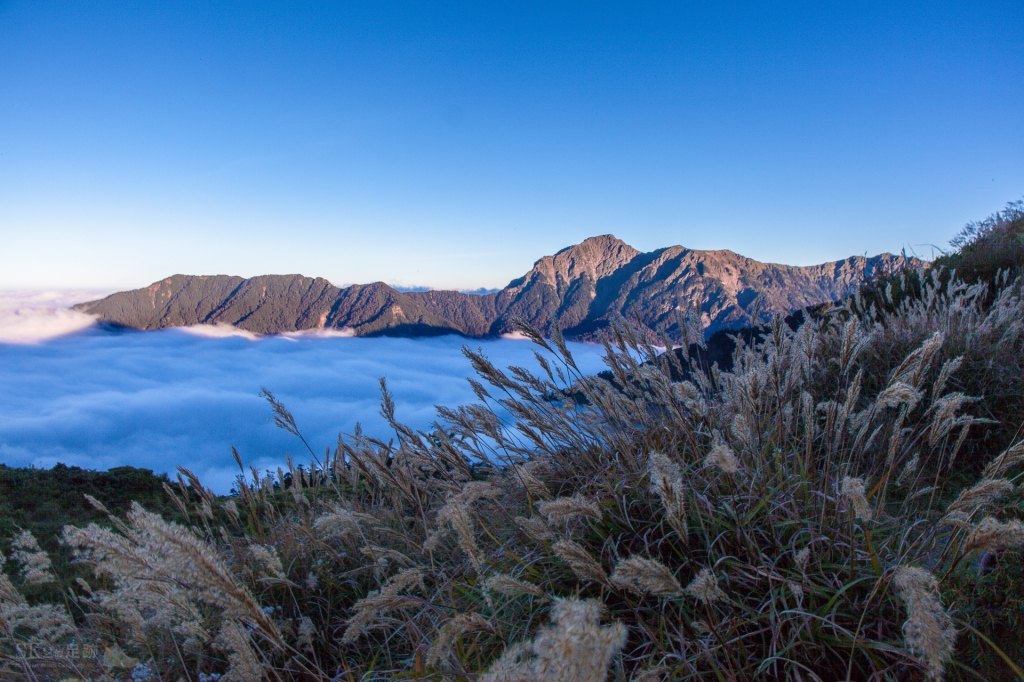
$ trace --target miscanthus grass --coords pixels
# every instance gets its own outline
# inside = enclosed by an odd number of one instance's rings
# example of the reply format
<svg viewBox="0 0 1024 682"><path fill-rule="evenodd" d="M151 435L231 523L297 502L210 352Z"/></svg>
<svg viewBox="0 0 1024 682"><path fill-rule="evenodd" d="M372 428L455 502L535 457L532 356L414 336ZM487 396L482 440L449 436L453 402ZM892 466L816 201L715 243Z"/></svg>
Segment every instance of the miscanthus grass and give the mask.
<svg viewBox="0 0 1024 682"><path fill-rule="evenodd" d="M991 606L988 584L1008 585L1023 540L1018 487L1024 456L1022 443L980 438L993 413L986 396L965 393L964 369L1022 355L1020 283L1009 283L994 295L955 283L890 310L838 306L792 332L779 318L756 345L739 344L729 373L677 354L661 352L627 326L615 330L605 357L614 381L581 375L557 330L549 340L524 325L520 330L539 344L540 376L519 368L499 369L478 352L464 351L477 373L475 405L441 409L435 428L418 432L397 421L391 396L382 383L382 413L396 433L388 442L356 432L340 439L337 448L269 475L243 470L231 499L218 499L188 471L166 490L187 522L175 524L138 507L104 525L64 529L64 543L94 576L65 586L62 601L41 601L39 589L52 588L52 566L32 536L17 535L0 580L1 672L11 679L364 680L407 679L568 682L616 680L864 680L1013 679L1022 663L1011 639L1013 611ZM97 661L24 655L32 645L64 651L72 644L110 653ZM298 436L297 419L268 392L279 425ZM702 338L682 320L688 339Z"/></svg>

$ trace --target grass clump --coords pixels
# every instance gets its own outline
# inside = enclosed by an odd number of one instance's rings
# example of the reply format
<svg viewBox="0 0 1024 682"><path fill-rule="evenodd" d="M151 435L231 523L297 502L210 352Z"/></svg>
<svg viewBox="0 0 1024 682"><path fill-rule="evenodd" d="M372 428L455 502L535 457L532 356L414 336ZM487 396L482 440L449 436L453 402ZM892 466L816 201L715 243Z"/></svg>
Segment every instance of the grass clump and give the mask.
<svg viewBox="0 0 1024 682"><path fill-rule="evenodd" d="M396 433L388 443L355 431L324 457L269 478L254 471L239 477L236 497L219 500L187 471L171 496L182 521L176 524L135 504L126 514L109 514L109 525L65 528L64 543L93 574L91 583L65 591L66 602L29 604L20 594L29 575L16 572L0 586L0 628L10 673L31 677L41 664L19 653L29 641L94 643L110 655L94 664L67 659L44 663L65 675L177 680L369 680L403 679L589 682L605 680L870 680L1013 679L1021 674L1021 641L1005 634L1019 614L1001 613L993 594L1003 588L1010 601L1022 594L1018 549L1024 541L1018 483L1024 463L1024 444L988 422L997 409L988 394L965 393L964 387L1021 352L1021 282L1007 282L987 304L976 285L958 284L884 311L851 302L791 330L780 317L755 345L738 344L730 371L689 369L625 328L605 350L614 382L581 375L559 334L548 340L524 324L520 330L540 345L540 376L521 368L498 369L478 351L464 350L478 375L476 405L439 409L440 422L422 433L400 423L383 383L382 411ZM280 423L298 436L296 421L278 401L272 401ZM961 467L967 453L977 468Z"/></svg>

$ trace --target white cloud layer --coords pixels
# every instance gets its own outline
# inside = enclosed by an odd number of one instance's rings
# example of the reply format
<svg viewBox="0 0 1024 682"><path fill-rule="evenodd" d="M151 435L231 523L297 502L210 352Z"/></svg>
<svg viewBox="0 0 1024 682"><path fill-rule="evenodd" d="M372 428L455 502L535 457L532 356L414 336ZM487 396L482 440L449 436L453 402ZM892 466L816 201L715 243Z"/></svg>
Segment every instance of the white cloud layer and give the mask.
<svg viewBox="0 0 1024 682"><path fill-rule="evenodd" d="M379 377L385 376L396 400L399 419L424 429L435 419L434 404L460 405L475 400L465 379L472 371L459 350L463 344L481 348L498 366L519 365L534 367L533 344L509 340L471 341L455 336L415 339L299 335L249 338L216 330L170 330L155 332L112 331L38 322L30 329L80 333L42 341L26 333L36 343L0 343L0 464L49 467L58 462L100 470L124 464L172 472L177 464L193 469L215 490L227 492L237 471L230 453L231 444L237 446L245 461L261 468L276 467L288 453L302 462L309 458L299 442L273 425L268 404L257 396L262 385L273 391L295 415L306 438L319 451L336 444L338 432L350 432L357 421L373 436L391 437L379 412ZM580 366L589 373L602 370L599 345L570 344ZM38 305L35 310L55 310Z"/></svg>
<svg viewBox="0 0 1024 682"><path fill-rule="evenodd" d="M73 304L99 298L111 292L83 290L71 291L39 290L35 291L0 291L0 343L32 343L77 332L92 326L95 322L94 317L67 308Z"/></svg>

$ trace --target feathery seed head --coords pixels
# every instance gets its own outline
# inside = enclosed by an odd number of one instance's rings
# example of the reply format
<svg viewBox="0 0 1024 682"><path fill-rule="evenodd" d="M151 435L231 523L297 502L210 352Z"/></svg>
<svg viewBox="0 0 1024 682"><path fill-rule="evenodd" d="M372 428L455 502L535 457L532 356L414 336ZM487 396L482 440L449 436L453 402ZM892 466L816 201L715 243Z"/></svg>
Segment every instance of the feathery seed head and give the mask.
<svg viewBox="0 0 1024 682"><path fill-rule="evenodd" d="M275 547L267 545L254 544L249 546L249 552L252 556L260 565L266 575L273 578L282 580L286 577L284 571L283 565Z"/></svg>
<svg viewBox="0 0 1024 682"><path fill-rule="evenodd" d="M541 588L533 584L519 580L503 573L492 575L485 583L485 587L489 590L496 593L511 597L526 596L542 597L544 594Z"/></svg>
<svg viewBox="0 0 1024 682"><path fill-rule="evenodd" d="M476 542L472 519L468 504L464 501L457 498L449 501L438 513L438 522L443 523L448 523L455 532L459 546L468 557L478 573L482 572L482 564Z"/></svg>
<svg viewBox="0 0 1024 682"><path fill-rule="evenodd" d="M844 477L840 484L840 493L847 503L852 509L856 517L862 520L867 521L871 520L873 515L872 510L866 498L866 484L864 480L860 478Z"/></svg>
<svg viewBox="0 0 1024 682"><path fill-rule="evenodd" d="M476 632L493 632L493 627L489 621L477 612L459 614L445 623L440 629L437 638L429 648L426 661L428 666L437 666L449 652L452 645L461 635Z"/></svg>
<svg viewBox="0 0 1024 682"><path fill-rule="evenodd" d="M639 556L635 556L621 561L615 566L610 580L615 585L642 593L647 592L660 596L676 596L682 593L682 588L670 569L656 560Z"/></svg>
<svg viewBox="0 0 1024 682"><path fill-rule="evenodd" d="M810 557L810 547L805 547L795 554L794 561L799 570L804 571L806 570Z"/></svg>
<svg viewBox="0 0 1024 682"><path fill-rule="evenodd" d="M1021 441L1003 452L984 468L983 475L986 479L995 478L1003 475L1017 465L1024 461L1024 441Z"/></svg>
<svg viewBox="0 0 1024 682"><path fill-rule="evenodd" d="M601 565L584 547L568 539L558 540L551 548L556 556L568 565L580 580L598 582L604 584L609 584L609 579Z"/></svg>
<svg viewBox="0 0 1024 682"><path fill-rule="evenodd" d="M693 580L685 589L686 593L706 605L710 605L713 602L726 599L726 594L719 588L717 576L708 568L703 568Z"/></svg>
<svg viewBox="0 0 1024 682"><path fill-rule="evenodd" d="M954 526L963 529L968 529L972 528L970 515L962 511L952 511L944 515L940 521L940 523Z"/></svg>
<svg viewBox="0 0 1024 682"><path fill-rule="evenodd" d="M942 680L947 662L951 659L956 634L952 620L943 607L939 598L938 582L932 574L922 568L901 566L893 574L893 583L897 593L906 606L908 617L903 626L904 639L910 651L924 660L930 680Z"/></svg>
<svg viewBox="0 0 1024 682"><path fill-rule="evenodd" d="M918 453L915 453L903 468L897 479L898 484L902 485L912 478L919 468L920 459Z"/></svg>
<svg viewBox="0 0 1024 682"><path fill-rule="evenodd" d="M545 483L538 478L533 472L534 468L527 465L515 466L514 469L515 473L526 489L532 496L542 500L550 500L552 496Z"/></svg>
<svg viewBox="0 0 1024 682"><path fill-rule="evenodd" d="M1024 544L1024 523L1018 520L1013 520L1003 523L992 517L986 517L973 528L967 538L962 552L966 554L978 551L995 551Z"/></svg>
<svg viewBox="0 0 1024 682"><path fill-rule="evenodd" d="M296 643L298 648L304 651L311 652L313 649L313 644L316 634L316 630L313 621L308 617L304 616L300 619L298 627Z"/></svg>
<svg viewBox="0 0 1024 682"><path fill-rule="evenodd" d="M530 538L539 543L552 540L554 539L554 535L541 518L537 517L526 517L516 516L514 521Z"/></svg>
<svg viewBox="0 0 1024 682"><path fill-rule="evenodd" d="M877 396L876 401L876 405L880 407L895 407L901 405L905 405L910 409L917 405L921 398L920 392L912 386L906 383L899 381L895 381Z"/></svg>
<svg viewBox="0 0 1024 682"><path fill-rule="evenodd" d="M986 507L999 498L1013 492L1014 486L1011 482L1005 479L991 479L985 478L972 487L962 492L954 502L949 505L947 512L961 511L970 515Z"/></svg>
<svg viewBox="0 0 1024 682"><path fill-rule="evenodd" d="M551 524L563 524L572 519L582 517L589 517L599 521L602 514L601 509L596 500L578 494L570 497L559 497L553 500L538 503L537 510L546 517Z"/></svg>
<svg viewBox="0 0 1024 682"><path fill-rule="evenodd" d="M666 519L684 542L688 541L688 527L686 515L687 510L684 485L679 467L664 453L655 452L650 454L648 462L648 470L653 490L661 500L665 513Z"/></svg>
<svg viewBox="0 0 1024 682"><path fill-rule="evenodd" d="M221 678L221 682L258 682L264 679L264 669L252 647L250 636L243 627L233 620L226 620L222 626L218 638L218 643L228 653L229 669Z"/></svg>
<svg viewBox="0 0 1024 682"><path fill-rule="evenodd" d="M603 605L594 600L581 601L572 598L557 601L552 611L552 625L540 631L532 642L526 642L509 648L481 678L481 682L605 682L611 662L625 644L627 632L621 622L602 627L599 623Z"/></svg>
<svg viewBox="0 0 1024 682"><path fill-rule="evenodd" d="M714 467L727 474L734 474L738 472L740 468L738 460L734 452L730 446L721 439L717 438L715 443L705 460L705 465L709 467Z"/></svg>
<svg viewBox="0 0 1024 682"><path fill-rule="evenodd" d="M36 539L31 532L26 530L19 533L11 544L12 550L11 559L20 564L23 578L26 584L46 584L56 580L52 570L50 557L40 548Z"/></svg>

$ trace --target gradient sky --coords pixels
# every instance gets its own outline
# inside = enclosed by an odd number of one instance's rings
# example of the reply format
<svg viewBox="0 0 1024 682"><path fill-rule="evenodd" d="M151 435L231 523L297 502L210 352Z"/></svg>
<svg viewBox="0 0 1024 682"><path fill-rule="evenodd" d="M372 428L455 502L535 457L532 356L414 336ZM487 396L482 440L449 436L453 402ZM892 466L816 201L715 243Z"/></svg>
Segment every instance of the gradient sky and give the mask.
<svg viewBox="0 0 1024 682"><path fill-rule="evenodd" d="M137 287L173 273L246 275L299 272L343 283L376 281L460 288L501 286L527 270L535 259L593 235L611 232L643 251L674 244L697 248L726 248L762 260L802 265L911 246L926 256L967 223L1024 196L1024 3L785 3L558 3L66 2L0 1L0 287Z"/></svg>

